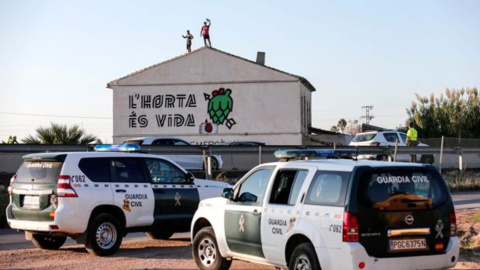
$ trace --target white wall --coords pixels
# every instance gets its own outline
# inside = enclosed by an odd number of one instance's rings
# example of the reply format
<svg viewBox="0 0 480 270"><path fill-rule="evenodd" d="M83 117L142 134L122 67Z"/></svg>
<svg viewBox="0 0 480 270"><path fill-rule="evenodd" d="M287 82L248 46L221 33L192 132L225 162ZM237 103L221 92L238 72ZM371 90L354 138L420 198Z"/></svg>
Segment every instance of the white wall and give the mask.
<svg viewBox="0 0 480 270"><path fill-rule="evenodd" d="M218 135L225 136L249 136L256 135L273 143L272 135L282 134L300 136L300 111L298 107L299 102L298 83L272 83L246 84L236 83L238 84L219 85L151 86L127 86L114 90L114 141L117 142L122 137L156 136L163 135L186 136L199 135L200 126L204 121L212 122L208 112L208 105L209 101L205 99L204 94L212 95L212 89L227 88L231 90L230 96L233 101L233 107L227 118L236 122L229 128L226 123L218 125ZM158 108L142 108L141 101L143 96L153 100L156 95L164 98L164 104ZM165 95L171 95L176 97L172 107L165 107ZM175 123L175 119L170 123L168 119L183 117L183 121ZM188 98L196 102L189 105L195 107L187 107ZM178 95L184 95L185 99L181 103ZM132 108L134 103L137 108ZM160 121L165 118L165 123ZM283 144L290 144L290 141ZM252 136L250 140L255 140Z"/></svg>
<svg viewBox="0 0 480 270"><path fill-rule="evenodd" d="M184 56L158 64L110 83L113 93L114 127L114 142L118 143L127 138L147 136L177 136L193 142L203 143L208 142L226 142L242 140L262 141L268 144L302 144L302 132L306 135L306 130L301 123L301 101L303 96L311 105L311 92L300 81L298 77L274 70L213 49L205 48ZM221 88L231 90L230 98L233 103L232 109L225 122L218 124L218 134L200 135L200 125L206 121L211 122L208 105L213 96L212 92ZM149 98L150 108L142 105L142 99ZM153 99L160 100L164 102L153 107ZM173 100L170 107L166 105L167 96Z"/></svg>

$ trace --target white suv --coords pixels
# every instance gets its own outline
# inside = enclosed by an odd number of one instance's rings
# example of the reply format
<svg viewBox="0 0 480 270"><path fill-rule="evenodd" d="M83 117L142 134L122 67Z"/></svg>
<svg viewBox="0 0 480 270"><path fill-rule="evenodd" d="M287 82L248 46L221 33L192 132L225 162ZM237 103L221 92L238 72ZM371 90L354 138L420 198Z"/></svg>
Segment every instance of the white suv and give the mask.
<svg viewBox="0 0 480 270"><path fill-rule="evenodd" d="M395 146L398 139L398 146L402 147L406 145L406 140L407 136L405 133L393 130L383 130L379 131L374 131L364 132L356 134L352 140L349 144L349 146ZM434 164L434 156L430 154L425 154L423 155L417 154L417 160L423 163ZM359 159L385 160L387 157L383 155L359 155L358 158ZM409 154L404 154L402 155L397 155L397 161L409 161ZM426 147L429 145L419 142L418 147Z"/></svg>
<svg viewBox="0 0 480 270"><path fill-rule="evenodd" d="M229 269L232 258L289 269L435 269L452 267L457 263L459 252L459 239L456 234L456 220L453 203L448 189L441 175L434 166L427 164L327 159L316 160L280 161L257 166L244 176L233 188L226 189L222 198L214 198L201 201L191 224L192 249L193 257L199 269ZM291 150L276 152L277 156L286 159L302 156L306 157L332 155L335 151Z"/></svg>
<svg viewBox="0 0 480 270"><path fill-rule="evenodd" d="M8 223L10 228L25 231L27 239L31 240L38 247L44 249L59 249L64 243L68 236L85 245L90 253L102 256L111 255L117 251L125 235L130 232L146 232L153 239L168 239L174 232L187 232L194 213L200 200L221 195L222 189L231 185L221 182L196 179L175 163L161 156L136 153L106 152L70 152L66 153L45 153L25 155L23 163L11 181L9 188L10 202L6 210Z"/></svg>
<svg viewBox="0 0 480 270"><path fill-rule="evenodd" d="M124 144L135 144L147 146L149 145L156 146L190 146L190 143L180 138L172 137L141 137L137 138L134 138L124 141ZM165 154L163 155L173 160L179 164L184 168L188 170L202 169L207 168L203 155L169 154ZM221 155L211 155L211 166L212 170L218 170L222 168L223 162Z"/></svg>

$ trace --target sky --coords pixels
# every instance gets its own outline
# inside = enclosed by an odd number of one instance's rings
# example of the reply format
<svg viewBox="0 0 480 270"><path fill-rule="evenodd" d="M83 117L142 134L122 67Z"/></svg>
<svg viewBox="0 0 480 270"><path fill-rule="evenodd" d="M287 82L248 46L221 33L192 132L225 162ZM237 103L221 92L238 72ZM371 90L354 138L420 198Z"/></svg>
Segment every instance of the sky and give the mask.
<svg viewBox="0 0 480 270"><path fill-rule="evenodd" d="M370 124L390 128L404 125L408 117L406 110L416 98L416 94L423 96L444 93L447 88L454 89L480 87L480 0L419 0L387 1L379 0L347 1L315 0L310 1L254 0L231 1L95 0L73 1L33 0L0 0L0 142L14 135L20 140L30 134L35 135L35 128L48 126L52 123L82 126L87 133L96 135L104 142L112 142L113 126L112 90L105 87L107 83L141 69L185 53L185 41L181 36L189 29L194 36L192 50L204 45L199 33L205 18L210 18L212 25L210 31L212 47L254 61L258 50L266 53L266 65L307 79L316 89L312 96L312 126L328 130L341 119L363 121L360 117L366 115L363 106L372 106Z"/></svg>

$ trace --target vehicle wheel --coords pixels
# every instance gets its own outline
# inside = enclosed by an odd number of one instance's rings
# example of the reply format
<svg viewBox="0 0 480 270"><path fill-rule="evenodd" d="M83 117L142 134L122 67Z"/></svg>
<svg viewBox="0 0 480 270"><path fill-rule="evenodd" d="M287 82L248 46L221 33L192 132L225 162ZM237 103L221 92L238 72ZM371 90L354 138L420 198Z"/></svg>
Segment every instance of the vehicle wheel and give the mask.
<svg viewBox="0 0 480 270"><path fill-rule="evenodd" d="M314 270L321 269L316 255L314 249L313 245L310 243L302 243L294 249L294 250L289 262L289 270L304 269L309 269Z"/></svg>
<svg viewBox="0 0 480 270"><path fill-rule="evenodd" d="M383 161L384 161L388 160L388 156L384 155L377 155L376 158L376 160Z"/></svg>
<svg viewBox="0 0 480 270"><path fill-rule="evenodd" d="M205 227L198 232L195 236L193 241L192 250L193 257L196 264L199 269L205 270L209 270L213 269L218 270L225 270L230 268L232 261L222 257L219 251L217 243L214 232L212 227Z"/></svg>
<svg viewBox="0 0 480 270"><path fill-rule="evenodd" d="M86 247L89 253L99 256L108 256L114 254L119 248L121 244L123 237L120 224L117 219L113 216L109 214L99 214L93 218L93 220L89 226L88 231Z"/></svg>
<svg viewBox="0 0 480 270"><path fill-rule="evenodd" d="M211 157L212 170L217 170L219 169L219 165L218 161L215 157Z"/></svg>
<svg viewBox="0 0 480 270"><path fill-rule="evenodd" d="M157 240L167 240L175 233L171 230L156 230L154 231L146 232L146 234L149 238Z"/></svg>
<svg viewBox="0 0 480 270"><path fill-rule="evenodd" d="M217 170L219 169L219 165L218 161L215 157L211 157L211 166L213 172L213 170ZM206 161L203 165L203 166L204 171L207 167L207 165Z"/></svg>
<svg viewBox="0 0 480 270"><path fill-rule="evenodd" d="M32 242L35 246L36 247L41 249L56 250L60 248L65 242L67 237L65 236L53 236L37 234L33 234L32 237Z"/></svg>
<svg viewBox="0 0 480 270"><path fill-rule="evenodd" d="M433 164L434 162L434 156L432 155L422 155L421 158L421 162L424 163Z"/></svg>

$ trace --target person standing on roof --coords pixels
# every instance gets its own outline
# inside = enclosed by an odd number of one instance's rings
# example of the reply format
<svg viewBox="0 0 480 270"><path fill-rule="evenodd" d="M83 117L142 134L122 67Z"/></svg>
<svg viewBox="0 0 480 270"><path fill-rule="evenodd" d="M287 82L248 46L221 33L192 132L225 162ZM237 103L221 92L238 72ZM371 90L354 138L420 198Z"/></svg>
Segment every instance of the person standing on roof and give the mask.
<svg viewBox="0 0 480 270"><path fill-rule="evenodd" d="M191 51L192 39L195 38L191 34L189 30L187 30L187 35L182 35L182 37L187 39L186 47L188 52L190 53Z"/></svg>
<svg viewBox="0 0 480 270"><path fill-rule="evenodd" d="M414 128L414 124L415 123L411 122L409 124L409 129L407 132L406 146L414 147L418 146L418 133L416 129ZM410 162L416 162L416 154L411 154L410 157Z"/></svg>
<svg viewBox="0 0 480 270"><path fill-rule="evenodd" d="M201 29L200 36L203 36L204 40L204 43L206 47L207 45L207 39L208 41L208 46L211 47L211 43L209 34L209 30L211 23L211 21L207 18L203 25Z"/></svg>

